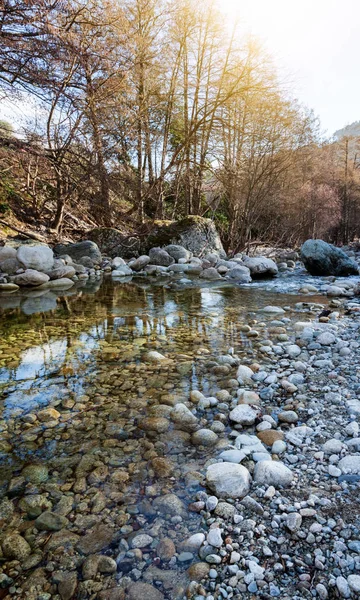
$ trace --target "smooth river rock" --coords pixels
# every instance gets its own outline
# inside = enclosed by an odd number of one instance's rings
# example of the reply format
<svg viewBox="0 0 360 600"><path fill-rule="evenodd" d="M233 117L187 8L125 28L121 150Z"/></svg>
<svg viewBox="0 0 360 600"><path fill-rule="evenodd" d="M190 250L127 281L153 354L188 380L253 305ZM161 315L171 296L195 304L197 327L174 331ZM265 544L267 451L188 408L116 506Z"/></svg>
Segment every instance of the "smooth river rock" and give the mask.
<svg viewBox="0 0 360 600"><path fill-rule="evenodd" d="M286 487L290 485L293 479L292 471L285 465L281 462L269 460L264 460L256 464L254 474L254 482L264 485L273 486L276 488L281 487Z"/></svg>
<svg viewBox="0 0 360 600"><path fill-rule="evenodd" d="M206 481L209 488L220 498L242 498L249 492L250 488L251 479L249 471L241 465L227 462L211 464L207 470L206 477Z"/></svg>
<svg viewBox="0 0 360 600"><path fill-rule="evenodd" d="M48 246L42 245L21 245L17 251L17 260L27 269L33 269L37 271L46 272L53 268L54 260L53 251Z"/></svg>

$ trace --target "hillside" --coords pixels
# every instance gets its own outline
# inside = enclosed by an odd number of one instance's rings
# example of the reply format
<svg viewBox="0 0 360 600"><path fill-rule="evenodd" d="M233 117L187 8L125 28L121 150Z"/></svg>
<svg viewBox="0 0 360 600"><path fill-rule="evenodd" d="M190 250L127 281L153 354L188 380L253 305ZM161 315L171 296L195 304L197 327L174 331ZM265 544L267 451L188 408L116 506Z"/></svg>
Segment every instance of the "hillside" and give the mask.
<svg viewBox="0 0 360 600"><path fill-rule="evenodd" d="M340 140L345 137L360 137L360 121L356 121L346 126L343 128L338 130L334 133L334 137L336 140Z"/></svg>

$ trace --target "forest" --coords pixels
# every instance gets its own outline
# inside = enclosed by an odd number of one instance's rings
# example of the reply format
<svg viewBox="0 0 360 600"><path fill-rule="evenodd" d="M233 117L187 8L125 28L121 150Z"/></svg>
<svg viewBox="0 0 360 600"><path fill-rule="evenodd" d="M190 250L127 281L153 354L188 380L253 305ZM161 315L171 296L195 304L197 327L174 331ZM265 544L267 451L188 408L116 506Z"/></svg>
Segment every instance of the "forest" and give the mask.
<svg viewBox="0 0 360 600"><path fill-rule="evenodd" d="M220 232L226 251L237 252L258 241L294 247L312 236L344 244L356 238L360 219L360 167L357 136L346 135L325 139L316 115L294 98L290 86L279 78L274 62L256 40L245 34L240 23L229 23L212 2L201 0L5 0L0 8L0 99L9 103L34 102L40 107L39 117L20 129L2 119L0 126L0 218L3 223L19 223L60 236L70 232L99 225L127 230L140 230L158 220L176 220L192 214L211 218Z"/></svg>

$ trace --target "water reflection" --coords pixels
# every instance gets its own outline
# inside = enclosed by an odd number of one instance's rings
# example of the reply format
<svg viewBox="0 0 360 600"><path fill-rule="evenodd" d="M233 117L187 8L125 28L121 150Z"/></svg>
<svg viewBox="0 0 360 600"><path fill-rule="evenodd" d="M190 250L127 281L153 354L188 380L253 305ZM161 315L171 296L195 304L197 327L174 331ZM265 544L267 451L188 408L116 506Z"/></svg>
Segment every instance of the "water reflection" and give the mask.
<svg viewBox="0 0 360 600"><path fill-rule="evenodd" d="M243 290L231 287L217 288L195 288L184 290L170 290L163 287L139 286L132 283L117 283L108 278L100 288L88 286L59 297L55 309L26 316L21 308L1 309L0 384L5 401L2 405L2 417L7 418L47 403L54 393L75 392L84 389L84 378L91 373L104 361L109 365L141 360L142 352L158 345L169 358L180 352L192 354L201 343L215 356L234 346L238 352L245 341L239 330L247 314L272 301L285 305L288 297L276 295L272 298L262 290Z"/></svg>

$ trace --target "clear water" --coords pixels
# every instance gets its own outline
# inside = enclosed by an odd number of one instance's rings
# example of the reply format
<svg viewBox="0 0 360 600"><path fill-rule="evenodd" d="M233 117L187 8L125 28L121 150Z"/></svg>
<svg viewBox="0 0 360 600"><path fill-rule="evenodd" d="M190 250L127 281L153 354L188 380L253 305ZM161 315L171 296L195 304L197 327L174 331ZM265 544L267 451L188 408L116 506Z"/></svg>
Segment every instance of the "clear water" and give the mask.
<svg viewBox="0 0 360 600"><path fill-rule="evenodd" d="M60 495L70 496L74 501L66 529L82 535L103 519L114 523L114 537L103 550L115 558L121 552L120 541L136 531L147 531L158 517L151 504L156 497L173 492L183 501L187 516L179 523L163 518L157 539L171 536L176 543L202 528L201 517L187 508L197 490L201 489L201 470L206 460L214 451L202 452L189 443L189 436L171 429L161 435L140 427L144 417L168 415L173 399L187 399L191 389L199 389L207 395L214 395L223 382L211 372L212 360L232 348L241 357L254 357L258 341L241 334L241 326L256 319L261 340L265 323L273 319L270 315L256 315L258 309L270 304L285 306L300 300L309 300L309 296L302 298L267 290L264 282L251 287L210 286L179 289L132 283L113 283L110 279L95 288L86 287L56 298L51 310L45 302L42 312L35 312L36 305L21 297L14 307L8 298L2 297L0 312L0 498L6 498L27 465L41 464L48 468L48 479L39 483L25 481L9 495L15 499L15 509L11 519L1 523L5 532L19 527L32 530L28 516L18 508L18 501L28 494L45 494L51 501L55 511ZM39 411L50 406L60 413L60 418L49 423L35 420ZM91 460L83 488L78 485L77 466L84 455ZM164 367L144 361L149 349L161 352L169 361ZM93 514L91 500L98 491L105 499L104 511ZM154 467L154 458L164 458L169 464L169 470L165 476ZM144 550L145 572L156 556L155 548ZM90 474L102 464L107 476L98 478ZM40 547L45 533L32 537L33 548ZM174 569L182 575L190 563L177 563ZM89 518L82 530L77 520L85 515ZM174 590L170 589L165 597L176 598ZM119 471L126 474L125 481L118 478ZM323 298L310 297L314 301L325 303ZM185 372L178 366L191 363ZM28 571L21 575L22 581L30 575ZM42 565L48 560L44 553ZM169 569L166 563L159 568Z"/></svg>

